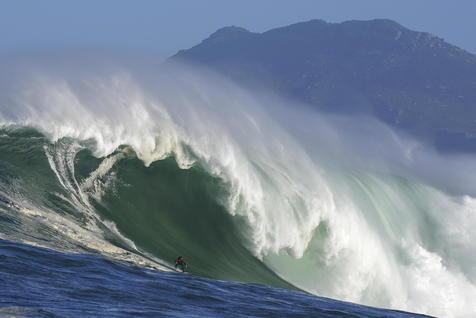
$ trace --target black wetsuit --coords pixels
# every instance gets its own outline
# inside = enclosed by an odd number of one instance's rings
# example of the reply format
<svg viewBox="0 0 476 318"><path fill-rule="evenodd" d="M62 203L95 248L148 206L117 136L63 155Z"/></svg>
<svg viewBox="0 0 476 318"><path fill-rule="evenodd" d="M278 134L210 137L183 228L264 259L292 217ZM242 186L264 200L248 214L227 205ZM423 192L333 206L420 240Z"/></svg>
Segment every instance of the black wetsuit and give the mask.
<svg viewBox="0 0 476 318"><path fill-rule="evenodd" d="M185 269L187 265L182 257L180 257L176 259L175 264L175 269L177 269L177 267L180 267L183 273L184 271L185 273Z"/></svg>

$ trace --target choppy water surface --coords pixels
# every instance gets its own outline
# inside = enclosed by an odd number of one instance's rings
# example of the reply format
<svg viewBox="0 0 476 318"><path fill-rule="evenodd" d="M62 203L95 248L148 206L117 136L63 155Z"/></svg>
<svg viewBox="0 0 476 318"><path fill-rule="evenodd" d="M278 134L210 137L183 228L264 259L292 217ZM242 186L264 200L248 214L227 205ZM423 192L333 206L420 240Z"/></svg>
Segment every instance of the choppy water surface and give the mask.
<svg viewBox="0 0 476 318"><path fill-rule="evenodd" d="M151 270L110 261L99 256L88 254L68 254L22 244L14 243L1 240L0 248L0 317L195 317L424 317L419 315L373 308L312 296L302 292L261 285L212 280L191 275Z"/></svg>

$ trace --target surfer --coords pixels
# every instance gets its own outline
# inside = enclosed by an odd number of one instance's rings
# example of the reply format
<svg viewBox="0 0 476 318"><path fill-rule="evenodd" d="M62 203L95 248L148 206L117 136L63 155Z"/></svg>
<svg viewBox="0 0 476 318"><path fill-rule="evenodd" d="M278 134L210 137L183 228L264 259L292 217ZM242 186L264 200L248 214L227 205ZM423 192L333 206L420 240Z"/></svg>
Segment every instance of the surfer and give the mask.
<svg viewBox="0 0 476 318"><path fill-rule="evenodd" d="M175 270L177 270L177 267L180 267L183 273L184 271L185 273L185 267L186 269L187 265L183 257L181 256L180 256L176 259L175 264Z"/></svg>

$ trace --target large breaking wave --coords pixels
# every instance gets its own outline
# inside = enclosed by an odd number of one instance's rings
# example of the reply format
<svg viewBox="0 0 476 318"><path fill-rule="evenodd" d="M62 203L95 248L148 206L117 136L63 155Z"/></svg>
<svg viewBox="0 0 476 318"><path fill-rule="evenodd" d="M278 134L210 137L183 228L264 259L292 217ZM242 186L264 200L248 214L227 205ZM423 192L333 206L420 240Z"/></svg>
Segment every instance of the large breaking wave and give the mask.
<svg viewBox="0 0 476 318"><path fill-rule="evenodd" d="M65 250L93 250L135 263L167 270L175 256L182 254L189 260L192 272L215 278L259 282L279 286L296 286L312 293L369 304L446 316L464 317L476 312L476 200L475 159L468 157L447 157L440 155L368 118L339 118L315 113L291 102L242 90L218 76L188 68L170 66L153 72L135 72L122 69L96 70L53 68L17 69L12 77L2 77L0 155L0 233L8 238Z"/></svg>

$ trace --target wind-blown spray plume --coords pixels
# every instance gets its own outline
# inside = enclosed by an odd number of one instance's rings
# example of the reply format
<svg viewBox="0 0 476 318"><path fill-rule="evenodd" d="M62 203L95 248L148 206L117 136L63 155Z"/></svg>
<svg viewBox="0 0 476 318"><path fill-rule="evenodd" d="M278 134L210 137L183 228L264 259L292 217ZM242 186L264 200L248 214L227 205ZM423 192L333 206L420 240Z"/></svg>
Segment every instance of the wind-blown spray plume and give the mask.
<svg viewBox="0 0 476 318"><path fill-rule="evenodd" d="M475 181L463 166L476 168L474 157L445 157L369 118L352 119L315 113L291 102L257 92L250 93L213 74L187 67L169 66L152 73L119 69L81 71L41 68L16 74L14 84L2 78L5 87L1 98L2 144L11 176L2 180L1 195L36 213L20 226L32 226L36 221L63 233L61 237L55 232L41 232L42 243L60 246L65 235L72 246L84 246L134 261L153 263L186 253L196 266L196 272L211 277L262 282L281 286L294 285L314 293L370 304L452 317L464 317L476 311L476 238L473 229L476 224ZM43 173L23 168L31 159ZM27 187L15 186L35 180ZM452 171L441 171L442 166L450 167Z"/></svg>

